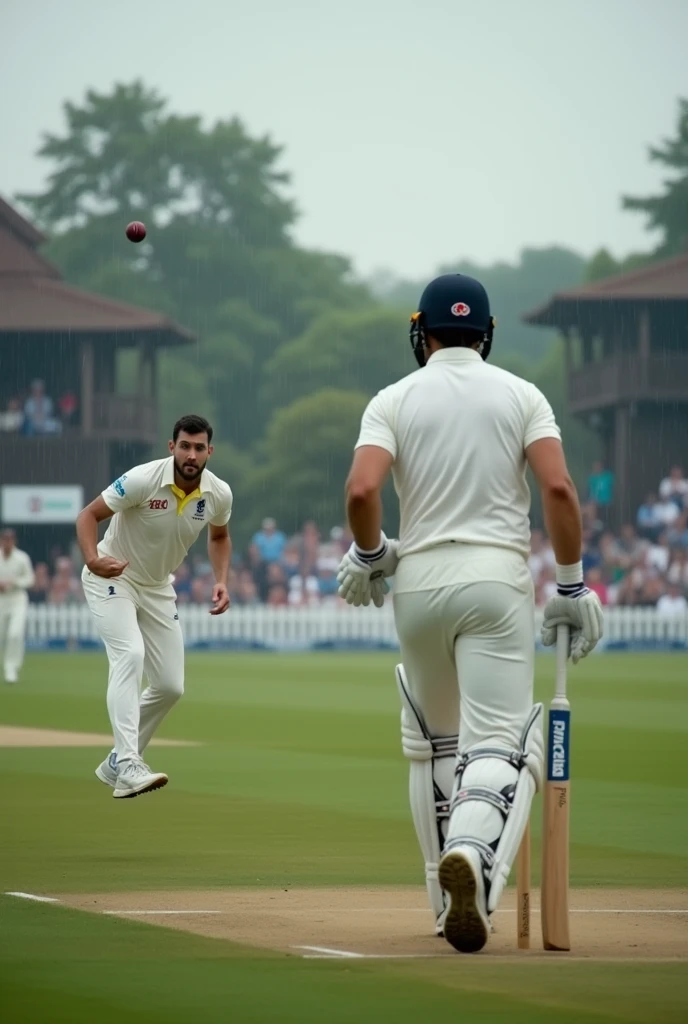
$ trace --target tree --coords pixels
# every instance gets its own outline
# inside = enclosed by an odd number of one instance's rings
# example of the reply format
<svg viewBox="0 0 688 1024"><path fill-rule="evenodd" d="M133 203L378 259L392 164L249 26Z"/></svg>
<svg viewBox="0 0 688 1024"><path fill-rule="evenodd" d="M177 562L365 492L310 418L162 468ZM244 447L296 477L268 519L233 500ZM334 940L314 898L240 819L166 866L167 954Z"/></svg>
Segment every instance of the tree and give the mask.
<svg viewBox="0 0 688 1024"><path fill-rule="evenodd" d="M264 386L261 393L262 401L268 406L284 405L303 395L332 386L345 390L358 390L370 395L417 368L408 340L408 315L392 308L369 306L356 310L334 310L323 314L311 323L302 335L280 347L265 368Z"/></svg>
<svg viewBox="0 0 688 1024"><path fill-rule="evenodd" d="M265 367L279 346L300 335L324 309L351 308L372 302L366 287L354 281L349 261L337 255L301 250L290 236L297 215L292 200L284 193L290 178L280 167L282 150L267 137L252 138L237 117L205 127L198 116L180 117L169 112L165 99L139 82L116 85L108 95L89 90L82 105L65 104L66 133L46 135L38 154L53 166L43 193L19 196L39 224L53 234L47 253L73 284L162 311L198 334L199 345L162 356L161 378L167 386L162 404L166 409L188 407L190 383L198 407L214 407L219 442L227 438L244 449L261 435L271 410L257 401ZM150 230L144 243L133 245L124 237L124 225L133 218L144 220Z"/></svg>
<svg viewBox="0 0 688 1024"><path fill-rule="evenodd" d="M245 481L244 496L248 508L259 506L275 515L287 530L297 530L306 519L314 519L325 528L342 522L344 516L344 484L350 465L363 411L369 399L364 392L326 388L301 398L275 412L268 425L262 446L263 464L252 470Z"/></svg>
<svg viewBox="0 0 688 1024"><path fill-rule="evenodd" d="M655 256L664 258L683 253L688 247L688 99L682 97L679 101L676 137L672 139L665 139L662 145L649 148L649 159L668 169L675 176L665 180L663 194L649 197L636 197L624 196L622 202L625 209L642 213L646 216L650 229L661 233L661 241L655 252Z"/></svg>

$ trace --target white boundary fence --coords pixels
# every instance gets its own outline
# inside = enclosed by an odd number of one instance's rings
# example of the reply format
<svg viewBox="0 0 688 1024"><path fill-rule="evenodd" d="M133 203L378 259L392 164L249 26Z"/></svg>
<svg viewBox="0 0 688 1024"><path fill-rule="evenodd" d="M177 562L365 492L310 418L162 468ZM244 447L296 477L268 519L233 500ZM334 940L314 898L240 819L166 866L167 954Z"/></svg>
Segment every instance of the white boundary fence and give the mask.
<svg viewBox="0 0 688 1024"><path fill-rule="evenodd" d="M207 608L199 606L180 606L179 613L187 647L197 649L257 649L280 650L355 649L395 649L398 645L391 603L387 603L382 609L354 609L342 604L301 608L235 607L222 616L211 616ZM612 608L605 611L605 636L598 650L648 649L688 650L688 615L659 615L654 608ZM27 642L30 649L86 649L101 646L90 611L85 605L62 606L33 605L29 608ZM535 616L534 641L538 647L542 610L538 609Z"/></svg>

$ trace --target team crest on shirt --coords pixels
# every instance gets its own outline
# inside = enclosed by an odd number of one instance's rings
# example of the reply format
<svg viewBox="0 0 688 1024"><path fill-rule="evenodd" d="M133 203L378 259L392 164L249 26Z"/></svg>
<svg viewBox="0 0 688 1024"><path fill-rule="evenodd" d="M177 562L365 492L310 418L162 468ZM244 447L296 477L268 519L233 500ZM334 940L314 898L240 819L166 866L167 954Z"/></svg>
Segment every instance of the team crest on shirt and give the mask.
<svg viewBox="0 0 688 1024"><path fill-rule="evenodd" d="M195 510L193 514L192 518L196 520L204 521L205 517L205 509L206 503L205 498L197 501Z"/></svg>

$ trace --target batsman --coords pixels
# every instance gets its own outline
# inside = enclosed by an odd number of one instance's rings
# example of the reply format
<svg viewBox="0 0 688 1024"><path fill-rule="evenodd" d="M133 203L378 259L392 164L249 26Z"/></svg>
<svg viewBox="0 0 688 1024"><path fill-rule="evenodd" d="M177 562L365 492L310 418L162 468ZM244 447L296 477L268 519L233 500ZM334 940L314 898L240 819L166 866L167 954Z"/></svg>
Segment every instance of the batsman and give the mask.
<svg viewBox="0 0 688 1024"><path fill-rule="evenodd" d="M568 472L559 429L546 397L532 384L488 363L495 325L487 293L477 279L449 273L433 280L425 289L410 325L411 345L420 369L379 392L366 407L346 488L347 513L354 541L338 568L339 593L350 605L382 605L394 575L393 608L402 656L395 675L401 700L402 748L410 763L410 807L425 865L426 884L437 932L460 952L477 952L487 943L494 914L514 862L543 773L543 706L534 702L534 590L528 566L530 493L525 472L529 466L541 491L545 521L556 556L557 593L545 607L541 641L553 646L559 623L569 626L571 660L576 663L593 649L602 636L603 618L599 598L584 585L581 557L581 516L576 490ZM388 539L382 530L381 491L391 470L400 506L400 539Z"/></svg>

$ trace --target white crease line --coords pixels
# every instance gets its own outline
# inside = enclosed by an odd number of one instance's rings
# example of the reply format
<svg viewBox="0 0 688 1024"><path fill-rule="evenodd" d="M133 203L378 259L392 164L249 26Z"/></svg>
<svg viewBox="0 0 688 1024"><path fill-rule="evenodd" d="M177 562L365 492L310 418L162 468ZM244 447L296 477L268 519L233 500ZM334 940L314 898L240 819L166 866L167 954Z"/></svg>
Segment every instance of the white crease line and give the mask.
<svg viewBox="0 0 688 1024"><path fill-rule="evenodd" d="M217 915L223 912L215 910L106 910L101 912L106 915L151 916L176 915Z"/></svg>
<svg viewBox="0 0 688 1024"><path fill-rule="evenodd" d="M325 947L302 945L298 945L291 948L307 950L314 953L322 954L326 955L318 958L328 959L343 958L366 958L366 955L354 952L332 949Z"/></svg>
<svg viewBox="0 0 688 1024"><path fill-rule="evenodd" d="M531 962L542 963L547 962L572 963L639 964L655 964L688 963L688 957L611 957L591 955L587 956L571 955L565 952L532 954L524 950L523 955L513 954L489 954L482 956L471 956L470 961L471 965L478 963L493 963L497 962L518 963ZM463 959L467 962L467 958L458 953L440 954L343 954L333 950L331 955L305 955L302 959L317 960L334 960L344 956L370 960ZM293 947L297 948L311 948L309 947Z"/></svg>
<svg viewBox="0 0 688 1024"><path fill-rule="evenodd" d="M53 903L60 903L59 899L21 892L6 892L5 895L11 896L38 902Z"/></svg>

